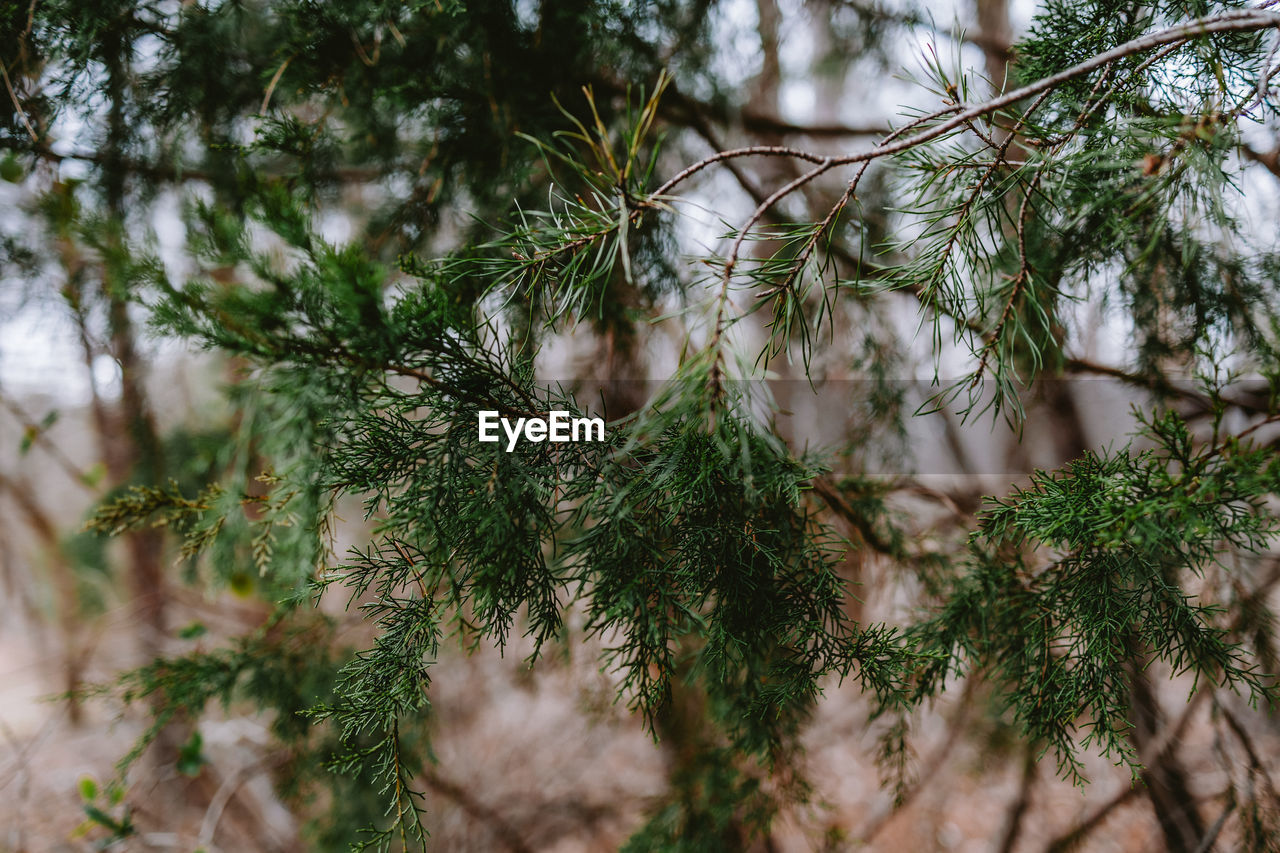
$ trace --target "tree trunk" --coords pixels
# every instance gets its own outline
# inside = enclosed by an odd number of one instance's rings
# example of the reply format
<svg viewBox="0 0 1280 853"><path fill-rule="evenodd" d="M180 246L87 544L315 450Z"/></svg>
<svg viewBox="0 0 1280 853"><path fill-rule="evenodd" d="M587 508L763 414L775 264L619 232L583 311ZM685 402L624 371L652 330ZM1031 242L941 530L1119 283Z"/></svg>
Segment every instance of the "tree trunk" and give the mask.
<svg viewBox="0 0 1280 853"><path fill-rule="evenodd" d="M1142 665L1143 657L1135 648L1130 665L1131 721L1130 737L1139 754L1147 762L1142 777L1148 797L1154 809L1164 841L1165 849L1171 853L1197 853L1206 831L1187 781L1187 774L1176 754L1174 738L1159 748L1159 753L1146 757L1161 736L1162 726L1160 707L1150 681Z"/></svg>

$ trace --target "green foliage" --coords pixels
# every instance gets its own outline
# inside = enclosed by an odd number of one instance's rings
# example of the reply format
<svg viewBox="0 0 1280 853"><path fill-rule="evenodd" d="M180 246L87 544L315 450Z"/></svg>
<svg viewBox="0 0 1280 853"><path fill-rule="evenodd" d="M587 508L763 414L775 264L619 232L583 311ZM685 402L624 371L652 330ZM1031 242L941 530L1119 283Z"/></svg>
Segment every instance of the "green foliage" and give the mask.
<svg viewBox="0 0 1280 853"><path fill-rule="evenodd" d="M1249 363L1255 370L1273 359L1274 246L1249 244L1235 205L1243 163L1230 155L1239 143L1239 123L1274 113L1274 107L1256 102L1263 55L1256 31L1176 41L1158 50L1139 50L978 120L954 125L946 113L927 118L924 127L953 124L951 130L898 156L902 186L918 227L887 247L906 260L889 268L893 285L916 292L934 314L934 352L942 351L944 330L978 357L975 369L939 394L938 405L960 399L966 412L1013 406L1013 420L1021 419L1020 384L1063 363L1062 308L1101 291L1104 304L1134 318L1141 369L1157 377L1173 355L1199 352L1217 341L1237 339L1261 356ZM1130 3L1049 3L1018 50L1017 80L1032 84L1161 27L1187 20L1182 3L1166 10ZM973 80L933 58L925 84L946 103L971 103ZM995 395L984 397L978 379L995 379Z"/></svg>
<svg viewBox="0 0 1280 853"><path fill-rule="evenodd" d="M198 776L203 768L209 762L203 753L203 739L198 730L192 732L191 737L180 747L176 764L178 771L186 776L193 777Z"/></svg>
<svg viewBox="0 0 1280 853"><path fill-rule="evenodd" d="M888 722L883 761L904 768L909 714L960 676L987 679L1020 732L1080 778L1082 749L1096 749L1134 767L1132 680L1152 662L1270 701L1277 657L1268 607L1242 583L1274 539L1275 450L1221 432L1228 406L1274 420L1279 253L1246 241L1239 215L1241 122L1276 120L1262 33L1280 18L1245 4L1048 3L1015 53L1013 95L985 103L978 77L931 54L923 83L942 107L913 115L878 144L837 156L775 146L719 153L663 177L680 124L714 140L703 114L722 104L708 37L711 3L204 2L168 7L99 0L0 9L6 66L18 84L0 122L0 178L24 182L28 161L83 163L91 179L51 178L31 206L67 280L62 296L78 321L124 338L130 307L146 314L152 330L233 358L227 424L157 439L88 519L87 529L112 535L166 527L190 578L270 602L271 618L249 634L208 650L202 625L180 630L185 650L125 674L116 688L127 702L149 701L154 722L120 766L125 771L168 723L244 702L266 712L288 754L283 793L296 803L327 789L332 818L311 830L318 846L394 850L426 847L420 772L429 760L430 676L445 642L529 645L531 666L556 645L595 639L624 702L657 739L689 735L683 763L627 850L740 850L767 833L775 814L808 794L797 764L802 731L826 685L853 678ZM1169 364L1254 371L1272 383L1267 403L1230 403L1209 387L1210 438L1174 414L1147 417L1139 440L1117 452L1084 454L985 508L960 560L910 539L887 484L858 469L871 432L906 435L889 372L902 356L877 305L900 295L917 307L935 365L959 351L963 369L923 410L996 411L1022 425L1022 384L1068 364L1070 307L1091 298L1131 320L1139 384L1161 387ZM481 443L477 413L594 415L572 385L535 379L559 338L588 329L626 353L644 324L678 320L677 366L659 394L610 418L603 442ZM866 326L857 361L876 387L859 432L839 447L801 453L784 442L762 380L781 356L814 384L839 326ZM755 197L756 209L702 258L680 259L676 242L692 180L751 156L788 157L789 178ZM857 548L909 569L929 612L907 626L855 622L841 561ZM170 187L181 197L191 275L161 260L140 212ZM365 617L364 647L344 650L309 602L335 596ZM363 503L366 540L344 555L330 553L339 503ZM830 173L845 185L819 209L779 210ZM324 226L353 185L377 201L346 214L344 239ZM62 121L101 147L55 153L50 134ZM88 816L116 840L134 831L130 819L95 805ZM181 772L198 774L206 759L196 732L176 756ZM67 546L80 566L105 567L101 545L81 539ZM34 266L16 234L6 236L3 255Z"/></svg>
<svg viewBox="0 0 1280 853"><path fill-rule="evenodd" d="M970 571L959 577L938 614L912 631L940 655L920 672L918 689L925 695L940 691L951 673L981 667L996 681L1023 732L1055 750L1061 770L1076 776L1081 772L1074 733L1082 723L1087 733L1081 745L1093 745L1138 769L1139 760L1128 737L1131 669L1160 659L1173 671L1246 692L1252 700L1276 700L1275 676L1259 666L1255 652L1239 640L1226 616L1240 608L1237 588L1222 582L1233 570L1224 555L1262 552L1273 539L1277 524L1267 505L1280 486L1280 465L1271 449L1243 443L1233 437L1196 447L1183 420L1170 413L1146 424L1142 434L1153 446L1139 451L1129 446L1104 457L1089 453L1054 473L1037 472L1030 487L989 504L972 539ZM1198 595L1187 591L1190 579L1206 584ZM1214 602L1219 584L1229 593L1225 601Z"/></svg>
<svg viewBox="0 0 1280 853"><path fill-rule="evenodd" d="M122 804L124 789L118 785L108 785L105 791L100 791L96 781L89 777L84 777L79 782L78 791L83 802L82 807L87 819L76 831L76 835L96 835L93 849L108 850L138 833L132 818L130 806ZM119 817L113 816L112 812L119 810Z"/></svg>

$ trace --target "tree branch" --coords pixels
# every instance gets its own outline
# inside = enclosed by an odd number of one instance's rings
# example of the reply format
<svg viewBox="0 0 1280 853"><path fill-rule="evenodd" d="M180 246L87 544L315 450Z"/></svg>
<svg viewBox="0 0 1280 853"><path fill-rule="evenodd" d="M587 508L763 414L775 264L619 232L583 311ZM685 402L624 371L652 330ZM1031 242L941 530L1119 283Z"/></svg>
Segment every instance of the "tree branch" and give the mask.
<svg viewBox="0 0 1280 853"><path fill-rule="evenodd" d="M454 802L462 811L488 828L505 847L513 853L532 853L532 849L524 841L516 830L500 815L490 807L479 801L461 786L441 776L433 770L427 768L419 775L428 787Z"/></svg>
<svg viewBox="0 0 1280 853"><path fill-rule="evenodd" d="M1280 178L1280 145L1267 152L1260 152L1246 143L1242 143L1240 149L1245 158L1261 165L1278 178Z"/></svg>
<svg viewBox="0 0 1280 853"><path fill-rule="evenodd" d="M979 104L948 108L945 112L955 114L950 118L926 130L896 142L880 144L866 151L832 157L780 146L754 146L719 152L687 167L659 188L654 195L662 195L707 166L729 159L748 156L792 157L830 166L850 165L896 154L937 139L977 118L983 117L1094 71L1117 60L1161 46L1184 42L1196 37L1215 33L1250 31L1280 26L1280 14L1258 9L1246 9L1227 12L1167 28L1127 42L1062 71Z"/></svg>

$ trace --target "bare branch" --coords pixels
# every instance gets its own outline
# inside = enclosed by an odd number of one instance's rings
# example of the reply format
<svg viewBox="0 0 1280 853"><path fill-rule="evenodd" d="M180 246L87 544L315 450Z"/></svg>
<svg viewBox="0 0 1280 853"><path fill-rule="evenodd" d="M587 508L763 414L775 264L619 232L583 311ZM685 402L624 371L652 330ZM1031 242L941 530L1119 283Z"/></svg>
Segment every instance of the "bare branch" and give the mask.
<svg viewBox="0 0 1280 853"><path fill-rule="evenodd" d="M1278 178L1280 178L1280 145L1267 152L1260 152L1246 144L1241 144L1240 149L1246 159L1261 165Z"/></svg>
<svg viewBox="0 0 1280 853"><path fill-rule="evenodd" d="M462 811L488 828L505 847L513 853L531 853L531 849L516 830L500 815L494 809L478 800L464 788L456 783L443 777L432 769L426 769L421 773L421 778L429 788L457 804Z"/></svg>

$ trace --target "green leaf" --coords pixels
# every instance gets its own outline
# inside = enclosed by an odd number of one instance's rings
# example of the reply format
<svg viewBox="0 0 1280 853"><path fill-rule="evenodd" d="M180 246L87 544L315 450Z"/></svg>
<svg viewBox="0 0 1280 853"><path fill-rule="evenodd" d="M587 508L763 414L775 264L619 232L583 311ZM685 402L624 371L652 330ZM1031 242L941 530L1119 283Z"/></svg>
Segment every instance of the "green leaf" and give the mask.
<svg viewBox="0 0 1280 853"><path fill-rule="evenodd" d="M96 488L101 484L107 473L107 469L104 463L99 461L81 473L80 478L83 483L92 488Z"/></svg>
<svg viewBox="0 0 1280 853"><path fill-rule="evenodd" d="M179 630L178 634L179 638L188 640L200 637L207 633L207 627L202 623L197 621L191 623Z"/></svg>
<svg viewBox="0 0 1280 853"><path fill-rule="evenodd" d="M176 765L179 772L190 777L198 776L202 769L208 762L202 751L203 741L201 733L197 730L192 732L191 736L188 740L180 749Z"/></svg>

